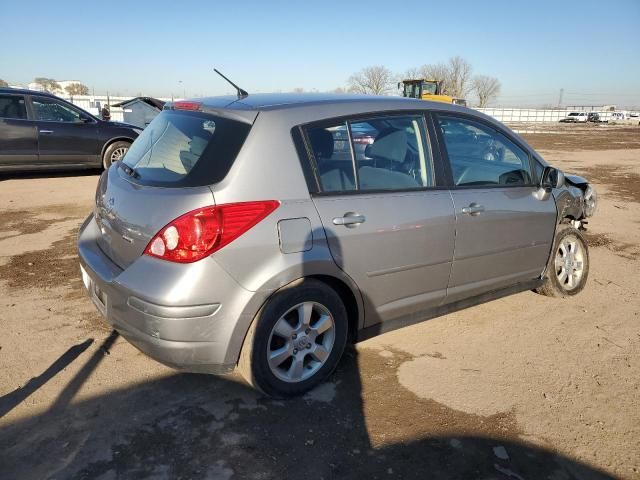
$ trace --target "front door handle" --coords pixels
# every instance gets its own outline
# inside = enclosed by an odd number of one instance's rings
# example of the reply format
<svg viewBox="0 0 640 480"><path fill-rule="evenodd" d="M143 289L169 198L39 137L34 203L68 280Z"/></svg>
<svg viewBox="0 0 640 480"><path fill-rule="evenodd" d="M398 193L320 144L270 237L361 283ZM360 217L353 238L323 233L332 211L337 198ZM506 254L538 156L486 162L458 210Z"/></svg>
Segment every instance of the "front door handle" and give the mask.
<svg viewBox="0 0 640 480"><path fill-rule="evenodd" d="M471 203L468 207L464 207L462 210L462 214L467 214L473 216L479 215L480 213L485 211L485 207L474 202L475 203Z"/></svg>
<svg viewBox="0 0 640 480"><path fill-rule="evenodd" d="M39 130L39 133L42 134L50 134L54 133L53 130Z"/></svg>
<svg viewBox="0 0 640 480"><path fill-rule="evenodd" d="M335 217L332 221L334 225L341 225L345 226L349 228L353 228L359 224L364 223L366 220L365 216L356 214L351 212L347 212L349 213L345 213L343 217Z"/></svg>

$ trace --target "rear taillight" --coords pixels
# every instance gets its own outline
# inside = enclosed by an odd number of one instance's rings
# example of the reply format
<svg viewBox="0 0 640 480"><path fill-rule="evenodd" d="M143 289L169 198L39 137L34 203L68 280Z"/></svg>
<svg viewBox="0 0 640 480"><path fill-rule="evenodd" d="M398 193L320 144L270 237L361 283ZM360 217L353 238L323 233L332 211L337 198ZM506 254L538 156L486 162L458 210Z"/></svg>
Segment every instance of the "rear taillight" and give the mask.
<svg viewBox="0 0 640 480"><path fill-rule="evenodd" d="M167 225L154 236L145 249L145 254L173 262L186 263L194 262L211 254L233 241L261 221L276 209L279 205L279 201L266 201L235 203L203 207L192 211L175 219Z"/></svg>

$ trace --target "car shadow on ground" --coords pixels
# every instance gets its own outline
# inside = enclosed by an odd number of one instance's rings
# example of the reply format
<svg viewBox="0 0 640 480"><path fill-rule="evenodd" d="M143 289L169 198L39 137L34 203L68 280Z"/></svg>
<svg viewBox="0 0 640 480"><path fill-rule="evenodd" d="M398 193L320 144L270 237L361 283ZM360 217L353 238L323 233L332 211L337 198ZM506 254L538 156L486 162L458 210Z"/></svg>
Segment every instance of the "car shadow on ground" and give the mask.
<svg viewBox="0 0 640 480"><path fill-rule="evenodd" d="M116 337L112 333L92 355L81 352L76 361L85 362L48 411L6 424L0 432L0 478L112 479L172 478L236 478L243 479L298 478L331 479L335 478L526 479L604 479L613 477L553 452L514 440L505 418L479 417L458 412L435 402L417 398L396 381L396 368L405 359L366 349L350 349L330 380L302 398L283 400L266 399L235 378L177 373L74 402L73 396L95 368L112 360L107 353ZM86 344L80 344L66 360ZM50 367L55 371L62 359ZM499 427L491 434L491 425ZM107 368L117 369L116 362Z"/></svg>
<svg viewBox="0 0 640 480"><path fill-rule="evenodd" d="M104 169L98 168L92 168L94 169L70 170L41 170L27 171L5 172L0 172L0 182L9 180L26 179L54 178L59 177L79 177L100 175Z"/></svg>

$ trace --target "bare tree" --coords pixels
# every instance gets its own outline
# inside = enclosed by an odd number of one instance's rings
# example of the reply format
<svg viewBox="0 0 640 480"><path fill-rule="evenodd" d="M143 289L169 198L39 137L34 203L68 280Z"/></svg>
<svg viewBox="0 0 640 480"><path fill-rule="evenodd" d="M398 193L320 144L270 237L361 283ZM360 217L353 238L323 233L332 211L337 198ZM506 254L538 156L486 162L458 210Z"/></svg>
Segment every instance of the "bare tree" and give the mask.
<svg viewBox="0 0 640 480"><path fill-rule="evenodd" d="M41 77L36 77L34 83L38 84L42 89L48 92L53 93L61 90L60 85L53 79Z"/></svg>
<svg viewBox="0 0 640 480"><path fill-rule="evenodd" d="M380 65L367 67L356 73L351 76L348 81L350 91L358 93L378 95L383 95L388 93L392 90L394 82L394 76L392 72L385 67Z"/></svg>
<svg viewBox="0 0 640 480"><path fill-rule="evenodd" d="M294 94L295 93L300 94L305 92L304 88L300 87L296 87L292 90Z"/></svg>
<svg viewBox="0 0 640 480"><path fill-rule="evenodd" d="M423 73L421 68L412 67L405 71L404 75L400 75L399 81L404 80L418 79L423 78Z"/></svg>
<svg viewBox="0 0 640 480"><path fill-rule="evenodd" d="M65 90L68 94L72 96L75 95L87 95L89 94L89 90L87 86L81 83L72 83L65 88Z"/></svg>
<svg viewBox="0 0 640 480"><path fill-rule="evenodd" d="M344 94L348 93L346 89L342 87L337 87L331 91L331 93L338 94Z"/></svg>
<svg viewBox="0 0 640 480"><path fill-rule="evenodd" d="M497 78L483 75L479 75L474 77L472 82L473 90L479 98L479 107L485 107L489 101L497 96L501 88L501 84Z"/></svg>
<svg viewBox="0 0 640 480"><path fill-rule="evenodd" d="M472 68L470 63L458 56L449 59L448 63L426 64L419 68L410 70L413 72L417 71L418 75L413 78L423 78L429 80L435 80L441 82L441 90L443 94L449 95L458 98L463 98L471 89L471 76Z"/></svg>
<svg viewBox="0 0 640 480"><path fill-rule="evenodd" d="M431 80L436 80L442 83L443 93L446 92L447 86L450 79L449 70L447 65L442 63L437 64L431 64L423 65L420 69L421 75L424 79Z"/></svg>
<svg viewBox="0 0 640 480"><path fill-rule="evenodd" d="M472 79L472 67L470 63L464 59L458 56L457 56L450 59L448 65L449 75L447 87L447 93L452 96L458 98L463 98L471 91L472 87L471 81Z"/></svg>
<svg viewBox="0 0 640 480"><path fill-rule="evenodd" d="M0 87L8 87L9 85L5 80L1 79L0 80Z"/></svg>

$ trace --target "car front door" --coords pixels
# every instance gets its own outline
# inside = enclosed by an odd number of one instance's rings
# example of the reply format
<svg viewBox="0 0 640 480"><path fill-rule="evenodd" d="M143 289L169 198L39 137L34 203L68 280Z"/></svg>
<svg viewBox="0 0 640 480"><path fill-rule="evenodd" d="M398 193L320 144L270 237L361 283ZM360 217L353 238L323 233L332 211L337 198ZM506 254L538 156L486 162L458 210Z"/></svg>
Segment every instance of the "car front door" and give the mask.
<svg viewBox="0 0 640 480"><path fill-rule="evenodd" d="M39 163L51 166L100 166L99 157L98 125L95 120L86 114L66 103L53 98L42 96L31 96L31 103L34 117L38 124L38 137Z"/></svg>
<svg viewBox="0 0 640 480"><path fill-rule="evenodd" d="M321 218L334 260L357 284L362 294L365 308L365 327L396 320L409 322L420 318L420 313L443 302L450 273L454 240L454 218L452 201L446 188L438 189L434 179L434 164L423 116L419 114L401 114L394 116L351 120L307 128L306 134L321 191L312 197ZM366 149L359 148L355 140L367 143ZM353 133L367 131L366 137Z"/></svg>
<svg viewBox="0 0 640 480"><path fill-rule="evenodd" d="M536 176L532 169L529 153L508 137L508 133L497 129L487 123L451 114L437 114L436 119L442 144L451 172L452 194L456 218L456 238L453 265L447 296L447 303L534 279L543 273L554 237L557 213L553 196L539 197Z"/></svg>
<svg viewBox="0 0 640 480"><path fill-rule="evenodd" d="M38 145L36 124L28 118L24 95L2 93L0 97L0 168L4 170L28 168L38 163Z"/></svg>

